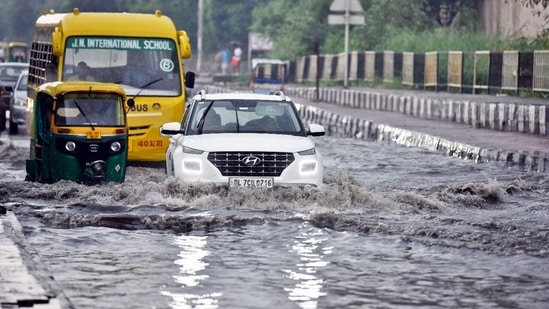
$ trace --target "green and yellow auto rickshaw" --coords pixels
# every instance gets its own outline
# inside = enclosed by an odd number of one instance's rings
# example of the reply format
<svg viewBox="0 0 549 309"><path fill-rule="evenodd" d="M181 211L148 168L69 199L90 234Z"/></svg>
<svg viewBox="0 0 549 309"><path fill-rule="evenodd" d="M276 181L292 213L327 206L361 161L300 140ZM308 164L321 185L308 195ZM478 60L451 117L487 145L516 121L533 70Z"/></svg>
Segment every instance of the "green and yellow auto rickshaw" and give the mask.
<svg viewBox="0 0 549 309"><path fill-rule="evenodd" d="M28 106L31 144L30 149L30 157L26 162L26 180L51 183L61 180L69 180L80 183L91 184L107 182L123 182L125 178L128 148L128 128L126 117L127 110L134 105L133 99L127 99L123 88L116 84L81 81L77 82L55 82L43 84L36 89L33 102Z"/></svg>

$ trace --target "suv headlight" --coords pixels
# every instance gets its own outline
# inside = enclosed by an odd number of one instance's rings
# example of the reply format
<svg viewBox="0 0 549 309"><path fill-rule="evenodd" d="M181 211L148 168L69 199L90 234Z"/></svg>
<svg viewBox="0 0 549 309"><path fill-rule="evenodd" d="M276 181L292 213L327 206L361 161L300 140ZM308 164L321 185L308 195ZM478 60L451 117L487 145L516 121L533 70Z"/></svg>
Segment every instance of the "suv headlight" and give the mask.
<svg viewBox="0 0 549 309"><path fill-rule="evenodd" d="M198 155L203 153L204 151L197 149L186 146L183 146L183 153L192 154L196 154Z"/></svg>
<svg viewBox="0 0 549 309"><path fill-rule="evenodd" d="M316 153L316 151L314 147L312 148L298 152L298 154L302 156L315 155Z"/></svg>

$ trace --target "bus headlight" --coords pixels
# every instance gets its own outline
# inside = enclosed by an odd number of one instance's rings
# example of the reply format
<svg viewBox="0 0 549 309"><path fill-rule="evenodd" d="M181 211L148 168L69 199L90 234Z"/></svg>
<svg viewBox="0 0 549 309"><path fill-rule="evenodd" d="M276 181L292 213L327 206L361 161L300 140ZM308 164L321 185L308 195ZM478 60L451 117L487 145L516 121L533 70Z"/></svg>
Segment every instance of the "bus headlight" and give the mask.
<svg viewBox="0 0 549 309"><path fill-rule="evenodd" d="M119 142L115 141L116 142L111 143L110 147L113 152L116 152L120 151L121 147L121 144Z"/></svg>
<svg viewBox="0 0 549 309"><path fill-rule="evenodd" d="M70 152L73 152L75 150L76 146L76 144L72 141L68 141L65 145L65 149Z"/></svg>

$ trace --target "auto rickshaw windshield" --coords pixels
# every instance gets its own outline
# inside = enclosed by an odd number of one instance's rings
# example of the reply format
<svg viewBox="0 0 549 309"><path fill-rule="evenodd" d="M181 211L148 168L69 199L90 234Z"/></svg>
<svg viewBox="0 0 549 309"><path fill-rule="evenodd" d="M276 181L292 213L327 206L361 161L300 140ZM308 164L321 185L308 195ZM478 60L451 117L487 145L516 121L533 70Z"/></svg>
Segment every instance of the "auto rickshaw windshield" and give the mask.
<svg viewBox="0 0 549 309"><path fill-rule="evenodd" d="M122 100L119 96L111 94L91 93L69 93L58 99L56 109L55 124L59 126L124 126L124 114Z"/></svg>

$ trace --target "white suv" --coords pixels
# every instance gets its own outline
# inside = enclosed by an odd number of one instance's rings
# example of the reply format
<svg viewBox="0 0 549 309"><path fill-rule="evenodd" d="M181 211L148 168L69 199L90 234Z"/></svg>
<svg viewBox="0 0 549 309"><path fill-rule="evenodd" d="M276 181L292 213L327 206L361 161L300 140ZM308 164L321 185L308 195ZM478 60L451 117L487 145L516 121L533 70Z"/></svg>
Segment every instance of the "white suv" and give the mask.
<svg viewBox="0 0 549 309"><path fill-rule="evenodd" d="M317 152L315 145L309 136L323 136L325 132L322 126L314 124L304 126L293 102L280 91L275 94L231 93L207 94L202 90L189 103L181 123L174 122L164 124L160 129L162 136L172 135L166 154L166 167L168 176L174 176L185 182L207 182L222 186L270 187L281 186L321 186L323 179L323 166L321 154Z"/></svg>

